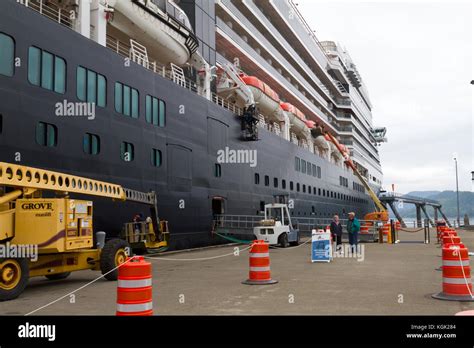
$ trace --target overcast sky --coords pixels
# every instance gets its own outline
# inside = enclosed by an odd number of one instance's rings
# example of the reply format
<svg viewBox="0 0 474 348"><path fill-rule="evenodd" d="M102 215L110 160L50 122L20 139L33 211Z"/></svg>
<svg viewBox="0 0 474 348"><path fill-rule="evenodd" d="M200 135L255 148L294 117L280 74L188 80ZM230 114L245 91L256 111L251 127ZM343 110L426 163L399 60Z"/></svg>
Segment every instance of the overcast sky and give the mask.
<svg viewBox="0 0 474 348"><path fill-rule="evenodd" d="M320 41L330 40L339 42L347 49L368 89L373 107L374 126L386 126L388 141L381 146L380 152L384 175L384 187L389 190L393 182L396 191L404 193L415 190L455 190L455 174L453 153L458 153L459 186L461 190L472 191L471 172L474 168L473 118L474 86L469 83L474 78L473 69L474 62L473 47L473 4L469 1L390 1L294 0Z"/></svg>

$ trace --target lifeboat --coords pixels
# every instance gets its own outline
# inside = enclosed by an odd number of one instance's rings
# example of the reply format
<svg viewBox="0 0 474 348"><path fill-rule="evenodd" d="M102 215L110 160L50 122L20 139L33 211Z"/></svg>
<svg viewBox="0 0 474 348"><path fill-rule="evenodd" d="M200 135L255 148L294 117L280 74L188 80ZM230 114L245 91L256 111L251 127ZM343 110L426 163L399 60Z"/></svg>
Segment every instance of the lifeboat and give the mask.
<svg viewBox="0 0 474 348"><path fill-rule="evenodd" d="M316 137L313 141L320 155L325 158L329 160L330 150L330 142L328 142L326 138L322 135Z"/></svg>
<svg viewBox="0 0 474 348"><path fill-rule="evenodd" d="M330 150L330 158L334 160L336 164L340 164L342 165L344 161L344 157L343 156L340 152L337 146L333 143L328 135L325 135L325 140L328 142Z"/></svg>
<svg viewBox="0 0 474 348"><path fill-rule="evenodd" d="M249 87L252 92L254 97L254 101L257 103L260 113L276 122L284 122L285 120L284 114L280 108L280 99L278 94L265 83L256 77L252 76L242 75L240 77L243 82Z"/></svg>
<svg viewBox="0 0 474 348"><path fill-rule="evenodd" d="M312 122L312 126L314 127L314 122L307 120L304 114L297 108L293 105L289 103L281 103L280 106L283 111L285 111L288 116L291 125L291 129L294 133L299 134L304 134L305 138L307 136L308 128L307 122Z"/></svg>
<svg viewBox="0 0 474 348"><path fill-rule="evenodd" d="M109 22L112 27L132 38L138 38L139 43L146 46L148 50L152 55L158 57L161 63L167 64L172 63L178 65L183 65L189 61L192 55L196 52L199 45L198 41L193 33L191 24L184 11L171 1L167 0L163 9L151 1L117 0L108 0L108 5L114 9L114 15L113 20ZM165 8L166 4L173 7L175 12L179 18L175 18L167 13Z"/></svg>

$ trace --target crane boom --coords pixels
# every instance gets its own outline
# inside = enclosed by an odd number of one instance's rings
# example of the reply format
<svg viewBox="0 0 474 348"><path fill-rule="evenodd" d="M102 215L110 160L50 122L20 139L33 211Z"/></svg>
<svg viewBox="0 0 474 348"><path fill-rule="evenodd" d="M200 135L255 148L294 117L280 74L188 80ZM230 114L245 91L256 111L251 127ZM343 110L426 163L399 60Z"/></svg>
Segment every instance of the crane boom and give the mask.
<svg viewBox="0 0 474 348"><path fill-rule="evenodd" d="M335 137L331 133L327 133L328 137L342 155L344 157L344 161L353 171L367 191L369 195L375 204L380 216L384 217L388 215L387 210L365 179L357 169L354 163L350 158L348 154L344 151ZM382 218L383 221L389 218L387 217L386 219Z"/></svg>
<svg viewBox="0 0 474 348"><path fill-rule="evenodd" d="M119 185L78 176L57 172L19 165L2 162L0 162L0 185L14 187L23 191L32 193L37 190L46 190L67 193L75 193L109 198L117 200L134 202L152 205L156 205L156 194L153 192L146 193L125 188Z"/></svg>

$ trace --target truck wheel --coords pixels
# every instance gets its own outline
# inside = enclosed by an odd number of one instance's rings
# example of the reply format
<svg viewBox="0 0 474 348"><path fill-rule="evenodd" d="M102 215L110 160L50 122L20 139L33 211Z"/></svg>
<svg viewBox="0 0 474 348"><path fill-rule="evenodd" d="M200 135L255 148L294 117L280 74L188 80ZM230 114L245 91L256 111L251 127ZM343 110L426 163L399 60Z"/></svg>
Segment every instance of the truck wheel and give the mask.
<svg viewBox="0 0 474 348"><path fill-rule="evenodd" d="M26 258L12 259L4 259L0 259L0 301L5 301L14 299L18 297L24 290L28 282L29 276L29 262Z"/></svg>
<svg viewBox="0 0 474 348"><path fill-rule="evenodd" d="M280 243L279 243L282 248L285 248L289 246L288 237L287 233L282 233L284 234L280 235L279 240Z"/></svg>
<svg viewBox="0 0 474 348"><path fill-rule="evenodd" d="M118 276L118 266L124 262L125 262L128 256L127 252L130 248L129 244L125 241L121 239L111 239L105 243L105 245L101 252L100 261L100 268L102 273L107 280L117 280Z"/></svg>
<svg viewBox="0 0 474 348"><path fill-rule="evenodd" d="M44 276L49 280L58 280L65 279L72 273L70 272L65 272L61 273L48 275Z"/></svg>
<svg viewBox="0 0 474 348"><path fill-rule="evenodd" d="M298 232L297 239L297 240L293 242L290 242L290 245L293 246L298 246L300 243L300 236Z"/></svg>

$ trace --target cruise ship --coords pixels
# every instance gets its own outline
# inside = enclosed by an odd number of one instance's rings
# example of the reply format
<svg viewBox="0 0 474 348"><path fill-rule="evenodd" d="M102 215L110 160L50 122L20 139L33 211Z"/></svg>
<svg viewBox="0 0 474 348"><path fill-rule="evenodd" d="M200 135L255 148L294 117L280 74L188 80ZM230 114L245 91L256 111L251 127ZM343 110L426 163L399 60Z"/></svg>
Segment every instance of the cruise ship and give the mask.
<svg viewBox="0 0 474 348"><path fill-rule="evenodd" d="M119 184L135 190L157 192L159 216L169 221L172 248L183 249L224 242L211 233L214 216L222 214L260 216L266 203L292 199L291 215L295 218L329 218L336 213L344 217L352 210L360 217L374 210L374 204L356 176L344 163L344 156L325 134L333 135L375 192L380 191L383 179L378 148L386 139L386 128L374 126L371 101L365 84L348 52L335 41L319 41L292 0L1 0L0 8L0 161L54 170ZM110 235L119 234L122 224L144 209L135 203L120 203L97 199L94 203L94 226Z"/></svg>

